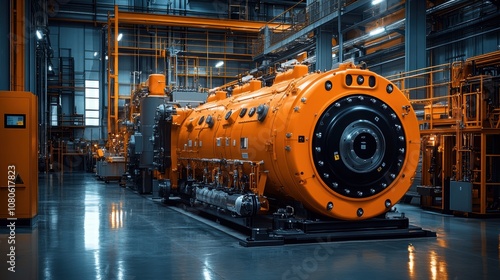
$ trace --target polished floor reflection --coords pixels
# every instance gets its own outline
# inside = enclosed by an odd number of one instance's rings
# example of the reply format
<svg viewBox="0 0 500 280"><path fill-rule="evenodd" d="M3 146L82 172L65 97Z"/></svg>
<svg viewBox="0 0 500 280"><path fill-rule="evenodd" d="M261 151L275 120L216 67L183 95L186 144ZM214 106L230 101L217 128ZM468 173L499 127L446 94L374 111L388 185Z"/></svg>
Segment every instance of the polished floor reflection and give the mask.
<svg viewBox="0 0 500 280"><path fill-rule="evenodd" d="M16 233L16 273L7 272L7 228L0 229L0 279L241 279L489 279L498 279L500 271L500 219L468 219L426 212L412 205L398 205L399 211L405 212L412 224L437 232L437 238L425 238L373 241L322 243L250 248L241 247L233 236L182 213L177 209L164 206L145 196L141 196L112 182L107 184L86 173L67 173L63 178L57 174L41 174L39 180L39 225L33 229L19 229Z"/></svg>

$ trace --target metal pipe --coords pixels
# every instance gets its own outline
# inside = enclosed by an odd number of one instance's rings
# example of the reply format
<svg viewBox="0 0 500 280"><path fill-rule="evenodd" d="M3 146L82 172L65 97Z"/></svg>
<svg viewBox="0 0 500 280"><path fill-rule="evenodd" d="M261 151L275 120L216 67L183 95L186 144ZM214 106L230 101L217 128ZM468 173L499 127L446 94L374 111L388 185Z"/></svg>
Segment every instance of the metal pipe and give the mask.
<svg viewBox="0 0 500 280"><path fill-rule="evenodd" d="M226 211L228 211L242 217L250 217L256 215L260 208L260 203L258 198L255 194L249 193L234 194L230 194L221 190L212 189L212 185L205 187L196 187L196 201L204 203L218 207Z"/></svg>
<svg viewBox="0 0 500 280"><path fill-rule="evenodd" d="M478 18L467 20L469 21L462 22L459 24L441 31L434 33L428 35L428 38L432 38L442 36L443 34L447 34L447 33L459 30L475 25L482 23L491 19L498 18L499 15L500 17L500 11L496 11L498 12L489 15L485 17L483 16L478 19Z"/></svg>
<svg viewBox="0 0 500 280"><path fill-rule="evenodd" d="M342 25L341 16L341 2L342 1L338 0L338 23L338 43L337 45L339 46L338 51L338 61L339 63L343 62L344 58L343 45L344 44L343 39Z"/></svg>
<svg viewBox="0 0 500 280"><path fill-rule="evenodd" d="M118 6L115 6L115 10L114 35L114 45L115 43L113 56L114 58L114 73L115 77L114 82L114 113L113 111L114 117L114 122L113 124L114 128L112 132L113 133L117 132L118 124L118 108L119 86L118 82L119 68L118 64L119 54L119 46L118 41L119 27L118 23L119 21Z"/></svg>
<svg viewBox="0 0 500 280"><path fill-rule="evenodd" d="M43 107L39 110L42 110L43 114L42 121L43 127L42 138L43 142L40 143L43 145L43 151L42 156L45 160L47 158L48 150L48 140L47 142L48 136L48 116L49 112L47 104L48 97L47 90L48 89L47 82L48 81L47 76L47 69L48 65L47 62L47 58L48 54L46 49L44 49L45 64L43 65L44 89L41 94L43 95ZM46 173L48 171L47 166L45 169Z"/></svg>
<svg viewBox="0 0 500 280"><path fill-rule="evenodd" d="M12 2L14 6L11 11L11 34L16 35L17 40L12 39L10 52L11 56L11 72L13 76L11 76L11 83L10 90L15 91L25 91L25 43L26 39L25 30L25 13L24 0L17 0Z"/></svg>
<svg viewBox="0 0 500 280"><path fill-rule="evenodd" d="M429 15L436 12L447 9L454 6L467 3L471 1L468 0L449 0L451 1L447 1L437 6L427 9L427 15Z"/></svg>
<svg viewBox="0 0 500 280"><path fill-rule="evenodd" d="M267 25L271 28L283 27L285 29L290 26L276 23L267 23L251 21L247 21L224 19L203 18L191 16L178 16L170 15L148 14L125 12L120 12L120 18L118 19L120 23L156 25L167 26L175 26L187 28L203 28L223 30L230 30L252 32L260 32L261 28ZM118 20L116 18L111 18L112 22Z"/></svg>
<svg viewBox="0 0 500 280"><path fill-rule="evenodd" d="M100 99L101 105L99 111L101 121L100 122L98 134L98 139L104 139L104 111L103 109L105 104L105 94L106 92L104 86L106 83L106 65L107 63L106 56L110 54L106 50L107 34L105 29L103 27L101 35L101 48L100 71L100 96L103 96ZM91 131L91 138L92 136L92 129Z"/></svg>
<svg viewBox="0 0 500 280"><path fill-rule="evenodd" d="M111 131L111 126L110 122L111 116L111 104L110 104L112 91L111 80L112 76L110 64L112 62L108 59L107 63L107 67L104 68L107 69L108 90L107 95L108 102L107 111L107 133L108 135ZM112 54L111 52L112 48L111 47L111 23L110 19L108 17L107 36L108 47L107 54L110 59Z"/></svg>
<svg viewBox="0 0 500 280"><path fill-rule="evenodd" d="M431 50L440 47L455 43L465 40L475 37L479 36L492 32L499 31L500 29L500 27L498 27L493 29L477 33L474 34L467 37L462 37L458 39L452 41L448 41L442 44L436 45L428 48L425 50Z"/></svg>
<svg viewBox="0 0 500 280"><path fill-rule="evenodd" d="M364 35L348 41L343 44L343 47L347 47L352 46L360 42L365 41L369 38L376 38L380 37L384 35L384 33L381 33L381 35L377 37L375 36L371 36L367 34ZM392 31L400 28L404 26L405 24L405 19L402 19L386 26L386 34ZM339 50L339 45L338 45L334 47L333 46L332 51L336 51Z"/></svg>

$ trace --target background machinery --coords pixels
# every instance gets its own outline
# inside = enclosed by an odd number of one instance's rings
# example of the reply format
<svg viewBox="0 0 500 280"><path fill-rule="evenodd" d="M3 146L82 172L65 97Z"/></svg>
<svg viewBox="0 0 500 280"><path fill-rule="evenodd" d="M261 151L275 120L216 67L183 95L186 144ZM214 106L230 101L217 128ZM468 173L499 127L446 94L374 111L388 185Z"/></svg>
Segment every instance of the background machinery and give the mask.
<svg viewBox="0 0 500 280"><path fill-rule="evenodd" d="M415 79L428 81L428 85L419 89L409 88L404 91L425 90L427 98L410 101L415 108L422 107L423 114L420 123L422 142L422 180L417 190L421 197L421 206L425 208L462 215L485 216L498 216L500 212L500 177L497 171L500 167L500 149L498 144L500 140L500 82L499 73L500 51L490 53L443 65L436 66L421 73L408 75ZM447 82L438 82L444 75L448 75Z"/></svg>
<svg viewBox="0 0 500 280"><path fill-rule="evenodd" d="M121 181L121 185L126 185L128 181L132 183L131 186L141 194L148 194L153 192L153 187L158 185L154 162L153 158L158 156L161 151L154 148L154 130L157 108L165 108L164 104L174 104L192 107L197 105L206 99L206 93L196 92L192 90L182 90L166 87L166 77L162 74L151 74L148 78L146 82L142 83L133 91L131 102L128 106L125 113L125 117L120 126L123 136L126 140L123 149L126 156L127 165L126 172ZM154 194L158 193L156 186Z"/></svg>
<svg viewBox="0 0 500 280"><path fill-rule="evenodd" d="M127 134L130 138L128 146L126 150L128 157L128 162L127 171L133 182L133 185L139 193L151 193L152 189L153 171L153 128L156 109L159 105L169 101L165 91L165 76L161 74L152 74L145 83L141 84L134 92L132 101L130 115L130 121L126 122L127 130Z"/></svg>

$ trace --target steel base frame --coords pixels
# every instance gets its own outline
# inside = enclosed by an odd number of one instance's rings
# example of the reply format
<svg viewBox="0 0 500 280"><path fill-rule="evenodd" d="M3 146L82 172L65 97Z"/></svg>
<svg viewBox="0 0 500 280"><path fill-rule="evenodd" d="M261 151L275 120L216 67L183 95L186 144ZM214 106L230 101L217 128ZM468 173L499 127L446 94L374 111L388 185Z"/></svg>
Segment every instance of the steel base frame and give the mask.
<svg viewBox="0 0 500 280"><path fill-rule="evenodd" d="M239 238L239 245L246 247L271 246L302 243L346 241L384 239L414 238L427 237L436 237L436 233L416 226L411 225L409 220L403 213L393 217L375 218L360 221L324 220L317 219L313 220L305 219L299 219L292 216L275 215L263 215L255 217L236 217L221 211L215 207L207 206L192 206L191 209L196 210L198 214L204 218L214 221L221 225L241 232L246 238Z"/></svg>

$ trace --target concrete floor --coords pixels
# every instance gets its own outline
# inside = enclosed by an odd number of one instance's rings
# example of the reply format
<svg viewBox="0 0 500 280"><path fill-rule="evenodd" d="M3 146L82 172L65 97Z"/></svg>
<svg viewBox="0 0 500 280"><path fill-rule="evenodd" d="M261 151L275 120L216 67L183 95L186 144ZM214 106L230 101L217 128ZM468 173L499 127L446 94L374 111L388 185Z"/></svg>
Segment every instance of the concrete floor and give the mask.
<svg viewBox="0 0 500 280"><path fill-rule="evenodd" d="M8 272L7 256L9 248L7 242L8 232L6 228L0 229L0 279L275 279L495 279L500 279L500 219L482 219L462 218L428 212L411 205L397 205L399 211L406 213L412 224L436 232L438 237L390 240L321 243L249 248L240 246L235 237L174 209L155 202L128 189L121 188L114 182L106 184L87 173L66 173L63 178L58 174L39 175L39 216L37 227L33 229L16 228L16 273Z"/></svg>

